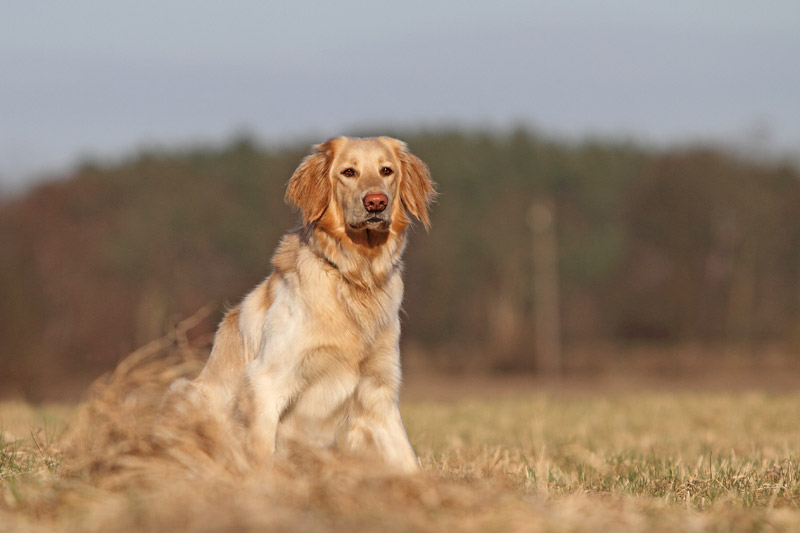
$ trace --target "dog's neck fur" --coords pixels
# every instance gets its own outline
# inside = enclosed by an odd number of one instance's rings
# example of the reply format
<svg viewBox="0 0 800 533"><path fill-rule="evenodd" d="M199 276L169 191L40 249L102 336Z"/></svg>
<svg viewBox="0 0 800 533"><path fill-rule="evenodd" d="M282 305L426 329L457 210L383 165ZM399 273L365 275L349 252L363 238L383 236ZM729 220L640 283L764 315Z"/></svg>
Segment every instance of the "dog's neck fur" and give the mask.
<svg viewBox="0 0 800 533"><path fill-rule="evenodd" d="M300 229L300 236L322 260L335 267L344 280L362 289L369 291L382 288L395 273L401 273L403 266L401 257L406 245L405 231L398 233L391 230L384 236L370 239L367 235L358 235L355 240L347 231L337 229L335 236L326 226L311 222Z"/></svg>

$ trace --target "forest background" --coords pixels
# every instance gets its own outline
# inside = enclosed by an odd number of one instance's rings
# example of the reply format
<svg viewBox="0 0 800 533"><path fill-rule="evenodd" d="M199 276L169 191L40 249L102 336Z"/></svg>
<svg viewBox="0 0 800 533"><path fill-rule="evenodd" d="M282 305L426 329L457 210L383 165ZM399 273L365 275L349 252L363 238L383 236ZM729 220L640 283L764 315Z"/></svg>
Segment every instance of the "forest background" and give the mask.
<svg viewBox="0 0 800 533"><path fill-rule="evenodd" d="M587 376L650 373L680 376L720 370L796 372L800 366L800 172L795 163L699 145L659 149L608 140L558 141L526 128L509 131L443 130L368 132L400 136L429 166L441 194L433 208L431 232L415 227L407 250L402 350L406 369L412 372L543 373L536 327L536 237L529 219L532 204L550 205L555 239L558 328L562 374ZM283 203L284 186L312 141L279 148L243 134L222 145L145 151L114 162L86 160L62 177L0 202L0 394L28 399L73 399L92 380L133 349L167 332L180 320L206 306L209 316L189 334L198 343L207 343L222 312L270 272L269 259L282 234L298 224L298 214Z"/></svg>

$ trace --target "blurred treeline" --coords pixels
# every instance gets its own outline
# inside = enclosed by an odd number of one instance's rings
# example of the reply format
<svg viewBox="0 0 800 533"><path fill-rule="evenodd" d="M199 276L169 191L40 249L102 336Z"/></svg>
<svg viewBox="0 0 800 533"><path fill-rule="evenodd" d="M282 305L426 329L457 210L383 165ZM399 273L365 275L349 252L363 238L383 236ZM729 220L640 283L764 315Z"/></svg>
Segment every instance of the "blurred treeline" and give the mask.
<svg viewBox="0 0 800 533"><path fill-rule="evenodd" d="M406 353L434 367L482 370L535 369L531 245L533 236L526 217L532 201L543 197L555 203L560 276L561 316L565 346L586 340L752 344L775 341L793 350L800 330L800 172L789 164L751 160L713 149L649 150L629 144L605 142L558 143L523 130L506 134L447 131L398 135L428 164L442 194L432 212L431 233L415 227L408 250L403 344ZM0 391L37 397L57 384L82 383L113 366L122 355L164 332L171 324L209 303L216 311L193 335L210 334L225 305L233 304L270 271L269 260L281 234L296 225L299 216L283 203L284 185L309 147L269 148L242 136L225 146L178 151L151 151L112 165L85 163L65 179L40 186L24 196L3 201L0 218Z"/></svg>

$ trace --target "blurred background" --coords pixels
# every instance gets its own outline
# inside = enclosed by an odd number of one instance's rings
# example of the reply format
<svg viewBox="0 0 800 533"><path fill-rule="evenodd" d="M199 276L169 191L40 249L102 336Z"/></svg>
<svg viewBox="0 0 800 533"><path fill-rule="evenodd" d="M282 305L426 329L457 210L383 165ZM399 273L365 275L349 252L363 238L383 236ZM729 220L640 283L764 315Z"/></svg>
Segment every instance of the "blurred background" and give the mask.
<svg viewBox="0 0 800 533"><path fill-rule="evenodd" d="M606 2L444 1L235 2L149 1L37 3L11 0L0 9L0 397L69 398L131 350L162 334L205 305L213 311L190 333L197 343L207 340L222 312L269 272L269 260L280 236L299 219L283 202L284 184L310 146L331 136L385 134L402 138L429 166L442 194L433 210L431 232L416 228L408 248L403 346L404 365L410 373L531 374L551 376L662 375L687 380L726 372L800 377L800 6L792 0L769 3L611 0Z"/></svg>

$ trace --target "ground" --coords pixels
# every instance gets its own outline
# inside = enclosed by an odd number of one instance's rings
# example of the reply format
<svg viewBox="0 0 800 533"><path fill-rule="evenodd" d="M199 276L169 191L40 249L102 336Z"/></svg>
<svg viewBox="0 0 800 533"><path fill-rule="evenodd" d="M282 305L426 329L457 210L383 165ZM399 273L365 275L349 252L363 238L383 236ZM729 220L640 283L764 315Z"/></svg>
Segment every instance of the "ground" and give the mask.
<svg viewBox="0 0 800 533"><path fill-rule="evenodd" d="M399 476L321 455L299 453L258 472L233 474L209 469L187 473L159 457L140 435L146 425L129 393L136 388L127 381L124 395L112 377L87 400L93 408L8 402L0 404L0 531L257 530L328 531L800 531L800 390L750 385L742 388L686 386L679 380L623 385L589 379L549 381L523 378L409 377L402 403L403 418L423 468L418 476Z"/></svg>

